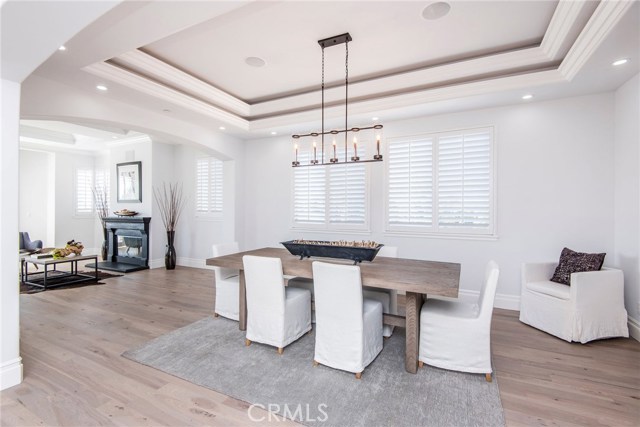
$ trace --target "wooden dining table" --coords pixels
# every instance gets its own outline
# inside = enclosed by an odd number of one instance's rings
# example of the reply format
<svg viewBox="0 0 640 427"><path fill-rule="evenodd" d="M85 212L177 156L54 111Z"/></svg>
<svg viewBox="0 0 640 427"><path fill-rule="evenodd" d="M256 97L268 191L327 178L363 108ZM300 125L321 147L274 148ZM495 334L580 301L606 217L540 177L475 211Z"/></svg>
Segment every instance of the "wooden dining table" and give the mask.
<svg viewBox="0 0 640 427"><path fill-rule="evenodd" d="M405 368L408 373L417 373L420 329L420 312L423 302L427 295L433 295L457 298L458 294L461 264L386 257L377 257L371 262L359 262L363 286L402 291L406 292L406 316L384 314L382 321L386 324L406 328ZM349 265L354 261L329 258L308 258L302 259L289 253L285 248L262 248L214 258L206 259L206 265L239 270L239 330L246 330L247 315L246 288L242 257L246 255L281 258L284 275L294 276L312 279L312 261L321 261Z"/></svg>

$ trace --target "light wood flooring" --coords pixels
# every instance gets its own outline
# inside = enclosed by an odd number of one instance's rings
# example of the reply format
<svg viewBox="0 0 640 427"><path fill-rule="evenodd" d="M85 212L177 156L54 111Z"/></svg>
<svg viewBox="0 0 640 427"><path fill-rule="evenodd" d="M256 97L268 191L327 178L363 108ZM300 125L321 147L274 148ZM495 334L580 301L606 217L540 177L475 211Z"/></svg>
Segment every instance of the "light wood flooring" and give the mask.
<svg viewBox="0 0 640 427"><path fill-rule="evenodd" d="M178 426L204 425L221 426L253 425L247 414L248 404L125 359L119 355L126 350L212 314L213 273L209 270L178 267L174 272L161 269L141 271L117 278L106 279L106 285L56 290L21 296L21 353L24 365L24 383L0 393L0 426L92 426L96 425L151 426L163 425ZM492 327L492 352L506 421L509 426L529 425L596 426L640 426L640 344L632 339L603 340L585 345L567 343L520 323L515 311L495 310ZM295 425L288 421L276 421L275 425Z"/></svg>

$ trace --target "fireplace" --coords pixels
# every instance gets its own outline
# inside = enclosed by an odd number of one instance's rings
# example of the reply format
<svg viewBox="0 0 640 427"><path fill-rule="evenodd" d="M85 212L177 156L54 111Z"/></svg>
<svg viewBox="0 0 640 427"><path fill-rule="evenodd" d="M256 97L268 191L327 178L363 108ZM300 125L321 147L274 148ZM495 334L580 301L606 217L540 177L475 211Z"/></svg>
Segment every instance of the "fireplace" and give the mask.
<svg viewBox="0 0 640 427"><path fill-rule="evenodd" d="M98 262L98 268L101 269L122 272L130 272L149 268L148 264L149 258L149 229L150 217L110 217L105 219L105 223L108 233L107 241L108 247L108 257L106 262Z"/></svg>

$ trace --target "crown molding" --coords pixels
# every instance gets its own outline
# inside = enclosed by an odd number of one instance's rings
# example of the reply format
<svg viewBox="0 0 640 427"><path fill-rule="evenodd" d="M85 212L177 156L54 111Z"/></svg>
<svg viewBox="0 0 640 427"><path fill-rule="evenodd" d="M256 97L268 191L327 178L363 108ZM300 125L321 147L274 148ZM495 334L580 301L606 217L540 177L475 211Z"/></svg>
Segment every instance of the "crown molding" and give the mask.
<svg viewBox="0 0 640 427"><path fill-rule="evenodd" d="M19 127L20 131L20 139L27 141L27 140L36 142L41 141L66 144L71 145L75 144L76 140L73 134L26 125L21 124Z"/></svg>
<svg viewBox="0 0 640 427"><path fill-rule="evenodd" d="M575 26L580 15L589 2L582 0L578 1L574 0L561 0L558 4L540 46L542 50L549 60L556 60L560 58L562 48L568 40L567 39Z"/></svg>
<svg viewBox="0 0 640 427"><path fill-rule="evenodd" d="M568 81L572 80L583 66L622 17L633 4L633 0L603 0L598 6L582 31L560 65L559 70Z"/></svg>
<svg viewBox="0 0 640 427"><path fill-rule="evenodd" d="M110 148L118 146L128 145L137 143L148 142L152 142L152 140L149 136L145 134L140 134L142 135L137 135L129 137L116 140L106 143L106 146Z"/></svg>
<svg viewBox="0 0 640 427"><path fill-rule="evenodd" d="M180 90L211 103L238 115L246 117L251 114L250 105L224 91L219 89L140 50L135 50L121 55L114 59L119 64L130 67L146 76L154 78L175 87Z"/></svg>
<svg viewBox="0 0 640 427"><path fill-rule="evenodd" d="M112 81L141 92L156 98L164 100L204 115L224 122L244 130L248 130L248 121L238 116L211 105L171 88L130 72L121 68L107 63L102 62L93 64L83 68L83 70L90 73Z"/></svg>

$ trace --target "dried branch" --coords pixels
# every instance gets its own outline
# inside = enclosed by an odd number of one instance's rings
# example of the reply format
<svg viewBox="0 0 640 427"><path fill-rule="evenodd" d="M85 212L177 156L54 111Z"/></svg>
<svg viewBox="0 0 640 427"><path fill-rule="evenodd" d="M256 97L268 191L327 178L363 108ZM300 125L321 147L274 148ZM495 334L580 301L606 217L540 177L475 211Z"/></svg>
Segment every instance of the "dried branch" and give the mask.
<svg viewBox="0 0 640 427"><path fill-rule="evenodd" d="M183 195L183 191L182 184L174 183L170 183L167 188L166 183L163 183L162 189L153 188L154 198L159 209L160 215L166 230L167 231L174 231L179 220L181 214L185 206L186 201Z"/></svg>
<svg viewBox="0 0 640 427"><path fill-rule="evenodd" d="M105 219L109 216L109 208L107 194L107 190L106 186L98 187L93 185L92 189L94 204L96 212L102 224L102 228L106 227Z"/></svg>

